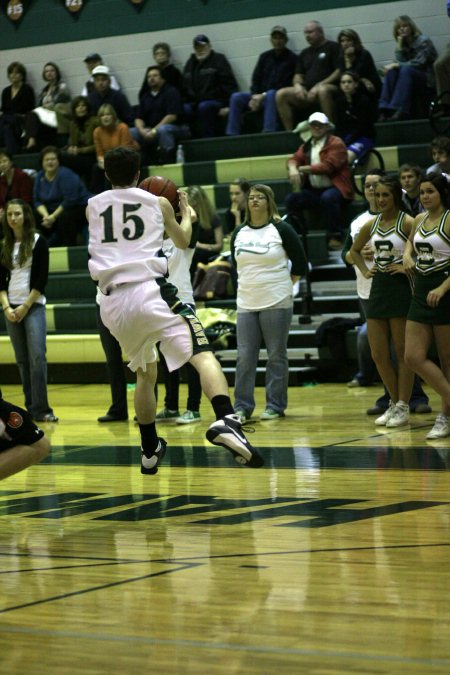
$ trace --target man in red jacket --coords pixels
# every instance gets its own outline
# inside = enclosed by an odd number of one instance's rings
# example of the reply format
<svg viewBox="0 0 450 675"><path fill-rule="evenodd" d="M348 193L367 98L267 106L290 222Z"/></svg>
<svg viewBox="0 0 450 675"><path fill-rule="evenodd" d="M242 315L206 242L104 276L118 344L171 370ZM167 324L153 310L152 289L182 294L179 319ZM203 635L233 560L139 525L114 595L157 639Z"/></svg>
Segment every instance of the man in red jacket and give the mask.
<svg viewBox="0 0 450 675"><path fill-rule="evenodd" d="M294 190L286 198L286 206L289 222L304 227L303 210L318 207L322 210L327 224L328 236L328 246L330 250L341 250L344 234L343 211L344 204L352 200L354 195L345 143L338 137L331 134L330 122L324 113L314 112L308 119L311 139L304 143L287 162L289 178Z"/></svg>

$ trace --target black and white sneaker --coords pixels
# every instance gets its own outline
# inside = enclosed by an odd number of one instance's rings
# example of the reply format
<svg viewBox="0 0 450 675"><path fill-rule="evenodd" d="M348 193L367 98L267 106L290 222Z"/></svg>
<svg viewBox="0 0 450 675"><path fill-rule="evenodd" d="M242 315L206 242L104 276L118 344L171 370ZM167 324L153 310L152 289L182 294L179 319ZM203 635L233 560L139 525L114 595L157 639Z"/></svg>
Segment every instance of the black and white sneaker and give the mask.
<svg viewBox="0 0 450 675"><path fill-rule="evenodd" d="M264 460L254 447L253 448L246 438L242 430L242 424L238 415L234 414L229 414L211 424L206 433L206 437L208 441L215 445L224 447L232 453L237 463L254 468L260 467L264 465Z"/></svg>
<svg viewBox="0 0 450 675"><path fill-rule="evenodd" d="M150 457L147 456L141 448L141 474L150 474L155 475L158 471L158 467L165 454L167 445L166 441L162 438L159 439L158 447Z"/></svg>

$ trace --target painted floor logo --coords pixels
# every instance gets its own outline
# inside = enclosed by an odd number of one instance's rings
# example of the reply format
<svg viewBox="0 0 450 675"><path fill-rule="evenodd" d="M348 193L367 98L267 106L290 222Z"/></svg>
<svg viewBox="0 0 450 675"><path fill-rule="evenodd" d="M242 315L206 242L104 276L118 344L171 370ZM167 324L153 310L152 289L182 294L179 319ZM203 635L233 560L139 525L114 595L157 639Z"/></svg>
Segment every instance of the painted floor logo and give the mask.
<svg viewBox="0 0 450 675"><path fill-rule="evenodd" d="M333 498L327 499L302 499L287 497L279 497L275 500L271 499L230 500L206 495L196 495L162 496L158 494L140 494L138 502L134 494L110 495L102 493L72 492L37 494L14 492L10 493L0 492L0 518L18 514L24 517L57 520L83 515L97 521L131 522L173 518L179 518L193 525L233 525L247 522L272 521L274 526L306 528L321 528L404 513L449 504L450 502L410 500L376 505L370 500Z"/></svg>

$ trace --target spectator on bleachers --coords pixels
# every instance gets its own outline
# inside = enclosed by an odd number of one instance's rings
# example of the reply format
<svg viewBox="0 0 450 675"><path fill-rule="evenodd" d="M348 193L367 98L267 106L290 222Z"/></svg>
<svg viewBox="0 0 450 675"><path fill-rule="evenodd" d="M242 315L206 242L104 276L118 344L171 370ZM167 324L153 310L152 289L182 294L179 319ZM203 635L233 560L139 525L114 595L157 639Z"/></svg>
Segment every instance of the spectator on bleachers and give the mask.
<svg viewBox="0 0 450 675"><path fill-rule="evenodd" d="M352 164L355 159L360 157L375 145L375 129L376 109L366 92L366 88L360 86L359 76L352 71L344 71L340 78L340 89L335 99L335 128L336 134L343 139L347 147L348 164Z"/></svg>
<svg viewBox="0 0 450 675"><path fill-rule="evenodd" d="M360 37L357 32L352 29L342 29L338 35L338 42L340 46L340 54L338 60L339 69L341 73L347 70L354 72L359 76L361 85L366 88L366 93L373 98L379 99L381 88L381 79L379 75L372 56L369 51L363 47Z"/></svg>
<svg viewBox="0 0 450 675"><path fill-rule="evenodd" d="M84 182L88 185L91 179L92 168L96 160L95 146L93 136L95 128L100 124L97 116L93 114L90 104L87 98L83 96L78 96L73 99L71 104L72 116L69 126L69 140L67 148L61 155L61 163L74 171L83 178Z"/></svg>
<svg viewBox="0 0 450 675"><path fill-rule="evenodd" d="M270 39L273 48L260 54L253 72L250 92L236 92L231 95L229 104L230 108L226 130L226 135L237 135L241 133L242 114L248 110L254 112L263 110L263 132L275 132L278 128L278 116L276 104L276 92L283 87L288 87L292 82L297 61L297 57L291 50L287 48L288 36L286 29L282 26L276 26L271 30Z"/></svg>
<svg viewBox="0 0 450 675"><path fill-rule="evenodd" d="M6 328L12 343L22 383L26 408L36 421L47 422L57 422L58 420L48 402L47 387L46 332L45 287L48 279L49 255L47 241L35 231L35 223L31 206L22 200L14 199L7 204L3 220L4 237L0 258L0 299L4 311Z"/></svg>
<svg viewBox="0 0 450 675"><path fill-rule="evenodd" d="M307 263L305 254L299 238L289 223L282 221L278 213L272 189L268 185L254 184L248 193L245 222L233 231L230 248L233 263L237 270L238 281L237 292L237 348L236 379L234 393L234 410L243 423L250 418L255 408L255 399L254 395L257 366L262 339L264 339L268 357L265 372L265 409L260 415L261 420L273 420L284 417L288 401L288 382L289 376L287 346L293 311L293 284L305 273Z"/></svg>
<svg viewBox="0 0 450 675"><path fill-rule="evenodd" d="M144 149L148 148L153 151L149 158L149 163L167 164L175 162L177 144L190 137L189 127L182 122L183 106L180 92L173 86L166 83L163 77L161 68L157 66L150 66L147 70L139 94L139 102L132 132L134 138Z"/></svg>
<svg viewBox="0 0 450 675"><path fill-rule="evenodd" d="M410 16L402 15L395 19L393 27L393 35L396 42L395 61L384 67L385 74L382 86L382 90L378 106L379 112L379 121L394 120L401 120L410 118L412 111L413 94L426 97L427 88L434 88L434 81L433 64L437 55L436 49L431 39L422 33Z"/></svg>
<svg viewBox="0 0 450 675"><path fill-rule="evenodd" d="M433 65L436 85L437 95L439 96L446 93L446 94L442 99L442 103L444 107L444 114L449 115L450 113L450 43L447 43L442 53L438 56ZM447 16L450 16L450 0L447 0Z"/></svg>
<svg viewBox="0 0 450 675"><path fill-rule="evenodd" d="M182 88L182 73L175 65L171 63L171 49L168 43L162 42L157 42L153 47L152 51L155 62L161 69L162 76L167 84L173 86L181 92Z"/></svg>
<svg viewBox="0 0 450 675"><path fill-rule="evenodd" d="M402 210L414 217L424 210L420 201L420 183L423 173L420 166L409 164L404 164L400 166L398 171L400 183L402 187Z"/></svg>
<svg viewBox="0 0 450 675"><path fill-rule="evenodd" d="M95 194L102 192L106 188L104 166L104 156L106 152L120 146L125 146L138 149L138 145L132 136L128 125L118 119L115 109L109 103L101 105L98 111L99 126L95 128L93 135L97 160L93 167L92 178L92 189Z"/></svg>
<svg viewBox="0 0 450 675"><path fill-rule="evenodd" d="M338 60L340 48L337 42L326 39L322 25L317 21L312 21L306 24L304 31L305 38L310 46L302 50L298 56L296 71L293 78L292 86L278 90L276 96L277 107L283 125L286 130L293 130L295 125L295 117L296 111L322 110L329 119L333 119L333 98L336 92L340 73Z"/></svg>
<svg viewBox="0 0 450 675"><path fill-rule="evenodd" d="M48 144L49 136L49 130L51 130L51 141L56 142L57 134L67 134L70 120L70 94L66 83L62 81L59 67L54 62L49 62L44 65L42 76L46 84L38 98L37 107L26 115L25 124L25 150L32 151L40 148L43 144Z"/></svg>
<svg viewBox="0 0 450 675"><path fill-rule="evenodd" d="M111 87L111 78L109 70L106 66L100 65L95 68L92 72L94 83L94 89L88 96L88 100L92 107L94 113L97 114L101 105L107 103L113 106L119 119L131 127L134 121L134 115L133 110L126 96L120 91L116 90Z"/></svg>
<svg viewBox="0 0 450 675"><path fill-rule="evenodd" d="M94 79L92 74L94 69L98 66L104 65L102 57L97 53L88 54L84 60L85 64L90 76L88 80L85 84L81 92L81 95L87 97L94 89ZM120 86L115 76L111 72L109 68L108 69L110 80L110 85L112 89L116 90L120 90Z"/></svg>
<svg viewBox="0 0 450 675"><path fill-rule="evenodd" d="M407 425L409 421L409 405L415 375L406 363L404 356L406 319L411 299L411 286L403 265L402 257L415 220L401 210L401 187L397 178L384 177L376 184L376 201L379 214L363 225L350 251L351 258L366 279L372 278L369 300L367 306L368 333L372 354L381 378L390 395L389 407L384 414L374 420L376 425L391 428ZM369 269L362 255L362 250L370 240L374 243L374 265ZM392 359L395 353L396 362Z"/></svg>
<svg viewBox="0 0 450 675"><path fill-rule="evenodd" d="M223 231L220 219L205 191L201 186L188 186L186 190L189 205L193 208L197 215L199 224L199 232L194 254L191 265L191 276L193 277L195 273L196 267L199 262L206 264L219 255L223 247Z"/></svg>
<svg viewBox="0 0 450 675"><path fill-rule="evenodd" d="M437 172L444 173L449 181L450 179L450 139L444 136L440 136L433 139L430 146L434 164L427 168L426 173Z"/></svg>
<svg viewBox="0 0 450 675"><path fill-rule="evenodd" d="M0 219L3 215L6 203L12 199L21 199L30 204L32 203L33 189L33 181L29 174L21 169L14 166L12 157L8 152L0 150Z"/></svg>
<svg viewBox="0 0 450 675"><path fill-rule="evenodd" d="M238 85L228 60L225 55L214 51L211 47L209 38L203 34L198 34L193 41L194 53L190 56L184 67L183 74L183 87L185 95L185 111L195 133L202 137L211 137L217 134L217 118L227 116L230 95L238 90Z"/></svg>
<svg viewBox="0 0 450 675"><path fill-rule="evenodd" d="M354 198L350 171L347 159L347 149L342 139L330 133L330 122L323 112L315 112L308 119L311 135L311 139L302 145L288 161L289 179L294 190L286 198L286 207L290 223L301 233L305 228L303 209L320 208L324 215L328 233L328 246L330 250L341 250L344 233L343 207Z"/></svg>
<svg viewBox="0 0 450 675"><path fill-rule="evenodd" d="M251 186L247 179L242 177L234 180L229 184L230 205L225 214L225 234L231 234L237 226L243 224L245 217L245 213L248 193Z"/></svg>
<svg viewBox="0 0 450 675"><path fill-rule="evenodd" d="M34 181L33 200L39 230L47 239L50 246L70 246L81 242L86 234L87 229L86 210L87 202L91 195L78 175L66 167L60 165L60 150L54 146L48 146L40 152L40 160L42 168L38 173Z"/></svg>
<svg viewBox="0 0 450 675"><path fill-rule="evenodd" d="M35 107L35 94L32 88L26 81L27 75L25 66L21 63L16 61L9 64L7 71L7 75L11 84L2 90L1 99L0 122L0 146L5 148L12 155L19 153L22 145L21 137L24 127L25 115Z"/></svg>

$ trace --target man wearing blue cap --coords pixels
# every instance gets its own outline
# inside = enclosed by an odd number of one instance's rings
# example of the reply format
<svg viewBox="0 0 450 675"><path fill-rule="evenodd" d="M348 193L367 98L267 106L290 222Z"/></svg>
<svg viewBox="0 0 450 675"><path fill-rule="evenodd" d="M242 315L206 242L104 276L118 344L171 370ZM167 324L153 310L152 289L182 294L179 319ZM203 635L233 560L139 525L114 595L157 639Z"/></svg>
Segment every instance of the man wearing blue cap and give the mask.
<svg viewBox="0 0 450 675"><path fill-rule="evenodd" d="M203 34L198 34L193 41L194 52L185 64L183 72L183 82L186 96L185 111L189 118L198 122L196 132L203 137L210 137L216 135L216 124L218 115L225 116L228 112L228 102L232 93L238 90L238 85L229 62L225 56L214 51L211 47L209 38Z"/></svg>

